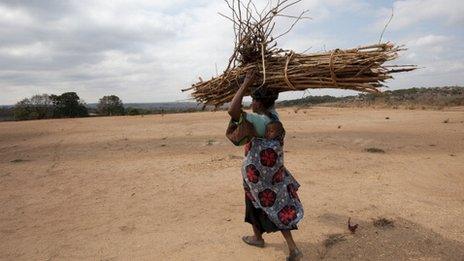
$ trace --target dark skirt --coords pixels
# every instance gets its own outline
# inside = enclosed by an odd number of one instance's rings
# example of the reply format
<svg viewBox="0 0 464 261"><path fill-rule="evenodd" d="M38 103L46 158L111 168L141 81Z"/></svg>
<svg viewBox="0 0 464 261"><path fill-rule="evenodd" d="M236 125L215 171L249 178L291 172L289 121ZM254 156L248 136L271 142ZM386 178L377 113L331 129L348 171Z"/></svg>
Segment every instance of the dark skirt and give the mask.
<svg viewBox="0 0 464 261"><path fill-rule="evenodd" d="M261 233L265 233L263 232L269 233L279 231L281 231L268 217L266 213L261 209L259 208L255 208L253 204L250 199L249 199L245 196L246 211L245 212L245 222L249 223L257 227ZM296 224L290 229L287 230L293 230L298 229Z"/></svg>

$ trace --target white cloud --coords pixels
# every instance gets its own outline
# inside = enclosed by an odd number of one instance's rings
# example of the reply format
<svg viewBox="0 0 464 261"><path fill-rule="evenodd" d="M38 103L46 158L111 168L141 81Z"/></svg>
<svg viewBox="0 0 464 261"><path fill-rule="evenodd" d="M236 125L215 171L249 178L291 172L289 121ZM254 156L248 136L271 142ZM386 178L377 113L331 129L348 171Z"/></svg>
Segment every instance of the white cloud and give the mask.
<svg viewBox="0 0 464 261"><path fill-rule="evenodd" d="M430 35L423 36L416 39L408 42L408 45L413 46L434 46L445 43L451 40L451 37L449 37L441 35L437 35L429 34Z"/></svg>
<svg viewBox="0 0 464 261"><path fill-rule="evenodd" d="M9 8L5 6L0 3L0 23L4 24L5 25L26 25L31 24L33 20L28 14L28 13L23 10L16 8Z"/></svg>
<svg viewBox="0 0 464 261"><path fill-rule="evenodd" d="M418 54L427 54L428 56L433 55L439 55L447 49L452 48L456 45L454 38L455 37L439 35L430 34L422 36L409 37L400 41L405 44L408 49L407 56L409 58L418 58Z"/></svg>
<svg viewBox="0 0 464 261"><path fill-rule="evenodd" d="M34 43L25 45L9 46L0 47L0 53L10 56L22 57L29 58L37 58L44 57L49 54L50 50L49 47L44 44L40 42L36 42Z"/></svg>
<svg viewBox="0 0 464 261"><path fill-rule="evenodd" d="M393 2L393 9L394 17L388 28L390 30L397 30L416 25L421 22L429 21L433 21L437 24L456 25L464 26L464 1L454 0L444 0L440 1L432 0L402 0ZM391 13L391 8L381 8L378 15L379 18L376 24L376 30L383 28Z"/></svg>
<svg viewBox="0 0 464 261"><path fill-rule="evenodd" d="M88 102L95 102L103 95L116 94L126 102L174 101L187 98L188 94L179 91L195 82L201 75L205 80L216 74L215 64L220 74L225 67L233 47L233 34L231 22L219 16L217 12L230 13L224 1L152 0L125 1L121 0L79 1L52 0L46 1L0 0L0 89L2 93L0 104L11 104L35 93L45 92L58 94L65 91L75 91ZM439 4L429 0L395 1L394 31L404 33L400 35L388 34L399 43L406 43L410 49L398 62L415 63L426 67L429 73L445 74L451 71L458 76L439 76L445 82L450 79L454 82L462 82L464 53L459 51L459 43L464 40L461 34L452 35L444 30L417 31L415 26L438 19L437 24L452 26L462 23L462 3L447 0ZM373 33L359 32L359 25L352 21L360 17L367 20L362 26L371 27L378 24L383 28L385 18L389 16L389 9L365 0L305 0L288 10L286 14L296 14L307 8L313 20L303 20L285 37L277 41L280 47L301 52L311 46L310 53L327 49L352 47L353 44L372 43ZM291 24L292 20L280 18L274 34L284 31ZM425 75L420 73L410 73L408 78L399 78L403 81L417 82ZM282 97L301 97L302 93L282 94ZM257 0L258 8L262 8L268 0ZM453 56L447 56L447 49L456 50ZM330 93L325 90L311 93ZM428 6L423 10L417 7Z"/></svg>

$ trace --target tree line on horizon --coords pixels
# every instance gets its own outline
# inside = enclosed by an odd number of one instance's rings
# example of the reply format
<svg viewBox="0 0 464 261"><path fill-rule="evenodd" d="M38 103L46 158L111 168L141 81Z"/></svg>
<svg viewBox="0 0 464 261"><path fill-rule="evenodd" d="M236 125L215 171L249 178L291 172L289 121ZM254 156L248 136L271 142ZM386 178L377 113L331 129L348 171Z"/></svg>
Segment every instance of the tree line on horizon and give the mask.
<svg viewBox="0 0 464 261"><path fill-rule="evenodd" d="M96 116L145 115L150 114L158 114L199 111L203 109L197 106L196 108L187 107L157 108L153 108L145 105L129 104L129 106L125 106L120 98L115 95L108 95L100 98L96 106L87 104L78 96L76 92L66 92L60 95L48 94L37 94L23 99L12 106L0 106L0 121L17 120L17 121L24 120L63 118L70 118Z"/></svg>
<svg viewBox="0 0 464 261"><path fill-rule="evenodd" d="M34 95L29 98L25 98L14 105L13 109L14 119L19 120L47 119L56 118L66 118L87 117L91 114L95 115L108 116L125 115L125 113L135 113L130 110L126 111L120 98L115 95L104 96L100 99L94 112L90 111L83 100L78 96L76 92L66 92L60 95L48 94L42 94Z"/></svg>
<svg viewBox="0 0 464 261"><path fill-rule="evenodd" d="M25 120L59 118L69 118L95 116L141 115L150 114L160 114L182 112L192 112L202 110L201 108L169 108L131 107L125 107L121 99L115 95L109 95L101 97L95 107L87 105L75 92L66 92L60 95L48 94L33 95L31 98L26 98L18 102L12 107L0 107L0 121L7 120ZM464 106L464 87L458 86L444 86L442 87L420 88L415 88L392 90L388 90L380 94L360 94L353 96L336 97L327 95L321 96L308 96L301 99L282 101L275 104L279 107L298 106L308 106L320 104L331 104L337 106L348 106L352 105L361 106L368 106L383 105L393 107L400 105L407 105L413 107L417 105L434 107L439 108L450 106Z"/></svg>
<svg viewBox="0 0 464 261"><path fill-rule="evenodd" d="M444 86L440 87L419 88L415 87L406 89L390 90L385 90L384 92L376 94L366 93L361 93L356 95L348 96L336 97L328 95L318 96L309 96L299 99L284 101L278 103L278 106L284 107L291 106L307 106L323 104L327 105L342 106L346 105L350 106L354 105L359 106L369 106L382 105L389 107L405 106L409 108L414 108L414 106L419 106L433 108L439 108L453 106L464 106L464 87L458 86Z"/></svg>

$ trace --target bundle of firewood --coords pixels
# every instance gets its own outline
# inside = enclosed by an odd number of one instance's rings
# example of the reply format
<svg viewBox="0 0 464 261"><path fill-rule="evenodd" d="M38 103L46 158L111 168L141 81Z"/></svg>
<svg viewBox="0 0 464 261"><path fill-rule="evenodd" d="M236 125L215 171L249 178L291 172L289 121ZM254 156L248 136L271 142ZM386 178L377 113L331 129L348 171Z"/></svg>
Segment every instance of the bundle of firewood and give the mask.
<svg viewBox="0 0 464 261"><path fill-rule="evenodd" d="M303 90L317 88L326 88L347 89L365 92L380 92L379 88L384 86L385 80L392 78L393 73L409 71L416 69L415 65L385 65L384 63L398 57L398 52L405 49L390 43L382 43L345 50L338 49L321 53L307 54L299 54L292 51L277 49L275 41L290 31L299 20L304 18L305 10L298 16L285 15L281 12L302 0L294 1L285 0L279 1L274 5L259 12L252 1L245 4L239 0L232 0L232 2L226 1L232 11L232 16L221 15L234 22L235 46L234 52L224 73L207 81L201 81L182 91L193 90L192 96L198 101L207 105L219 106L232 100L248 70L254 70L258 71L258 77L247 95L257 88L270 88L278 92ZM271 37L275 24L275 18L280 16L294 19L293 23L288 30L275 37Z"/></svg>

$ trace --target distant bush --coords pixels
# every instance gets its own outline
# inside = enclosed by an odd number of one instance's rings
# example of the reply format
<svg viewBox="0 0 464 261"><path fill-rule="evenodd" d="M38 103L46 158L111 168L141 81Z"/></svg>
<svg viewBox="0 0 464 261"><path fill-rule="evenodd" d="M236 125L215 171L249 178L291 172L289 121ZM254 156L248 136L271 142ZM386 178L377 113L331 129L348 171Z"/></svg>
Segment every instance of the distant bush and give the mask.
<svg viewBox="0 0 464 261"><path fill-rule="evenodd" d="M12 106L0 106L0 121L5 121L14 120L14 107Z"/></svg>
<svg viewBox="0 0 464 261"><path fill-rule="evenodd" d="M139 109L130 107L126 108L126 114L129 115L139 115L141 114Z"/></svg>
<svg viewBox="0 0 464 261"><path fill-rule="evenodd" d="M160 114L162 115L167 114L182 113L187 113L204 111L200 108L170 108L166 109L158 108L144 108L132 107L128 107L125 109L126 115L139 115L156 114Z"/></svg>
<svg viewBox="0 0 464 261"><path fill-rule="evenodd" d="M278 103L277 105L280 106L285 106L306 105L312 105L326 103L341 101L344 98L325 95L323 96L308 96L304 98L295 100L283 101Z"/></svg>
<svg viewBox="0 0 464 261"><path fill-rule="evenodd" d="M81 117L88 116L88 111L84 104L80 99L75 92L68 92L61 95L49 95L47 94L35 95L30 98L26 98L18 102L13 108L15 120L23 120L44 119L51 118L74 117Z"/></svg>
<svg viewBox="0 0 464 261"><path fill-rule="evenodd" d="M151 110L147 109L139 108L129 107L125 109L126 113L126 115L141 115L152 114L153 112Z"/></svg>
<svg viewBox="0 0 464 261"><path fill-rule="evenodd" d="M108 95L110 96L105 96L100 99L98 104L97 105L97 113L100 115L111 116L120 115L124 115L125 111L123 104L119 97L115 95Z"/></svg>
<svg viewBox="0 0 464 261"><path fill-rule="evenodd" d="M35 95L30 98L26 98L20 101L15 105L14 110L14 119L18 120L44 119L53 117L54 113L54 109L53 102L51 98L48 94L44 94L40 95Z"/></svg>
<svg viewBox="0 0 464 261"><path fill-rule="evenodd" d="M53 118L57 118L68 117L72 118L77 117L83 117L88 116L88 111L84 103L75 92L67 92L60 95L49 95L53 102L54 110Z"/></svg>

